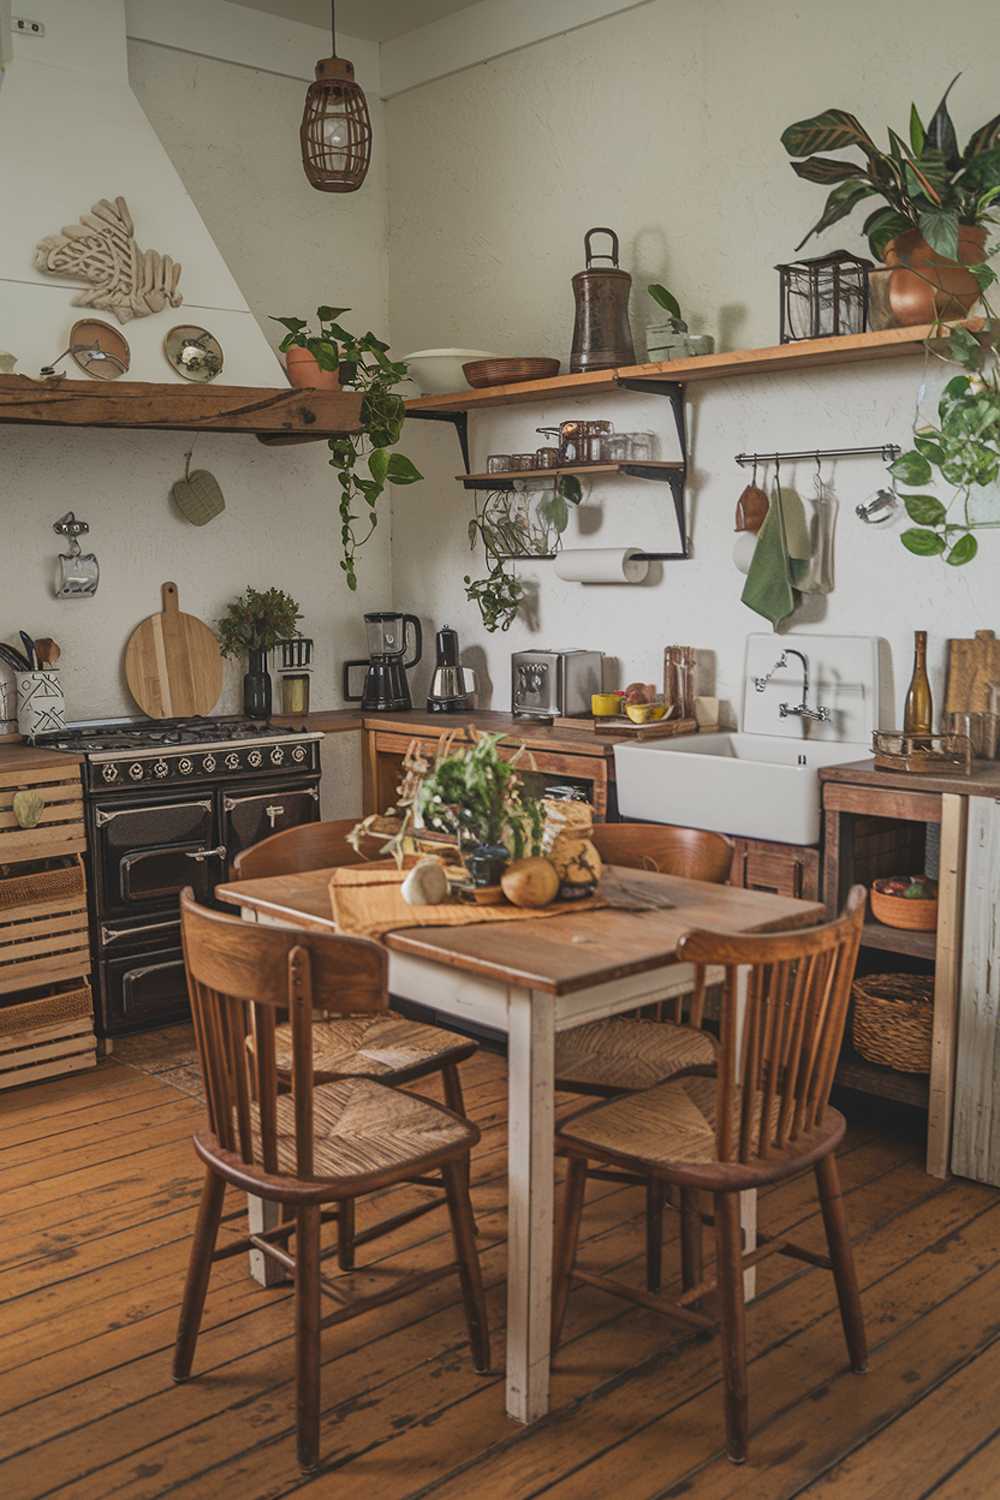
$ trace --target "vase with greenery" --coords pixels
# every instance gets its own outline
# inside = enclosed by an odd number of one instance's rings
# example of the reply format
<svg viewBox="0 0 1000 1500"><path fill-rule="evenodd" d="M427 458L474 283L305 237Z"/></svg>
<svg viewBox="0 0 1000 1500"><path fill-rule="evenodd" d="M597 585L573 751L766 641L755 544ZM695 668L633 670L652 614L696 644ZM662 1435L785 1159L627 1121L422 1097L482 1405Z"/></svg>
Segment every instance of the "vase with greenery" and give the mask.
<svg viewBox="0 0 1000 1500"><path fill-rule="evenodd" d="M297 623L302 617L298 603L288 594L274 587L263 592L250 587L230 602L223 617L217 623L222 657L247 656L248 668L243 680L243 703L245 715L255 719L267 719L272 711L271 679L267 664L267 653L279 643L297 635Z"/></svg>
<svg viewBox="0 0 1000 1500"><path fill-rule="evenodd" d="M931 314L912 321L933 321L933 316L962 316L996 277L988 265L987 234L998 221L994 209L1000 193L1000 114L980 126L961 149L946 101L956 78L926 124L913 103L906 134L888 129L888 150L879 147L853 114L835 107L791 124L780 136L797 176L831 187L823 213L800 244L846 217L865 199L883 200L862 225L874 257L892 267L904 267L928 287L924 302ZM818 153L857 149L861 162L844 160Z"/></svg>
<svg viewBox="0 0 1000 1500"><path fill-rule="evenodd" d="M393 389L407 377L407 365L388 358L388 345L369 331L359 337L346 329L338 320L351 309L323 305L317 309L318 331L311 330L305 320L293 317L275 318L287 331L279 346L283 353L294 347L308 349L322 370L339 373L341 387L362 392L360 433L330 438L328 446L340 486L340 510L342 557L339 565L351 590L357 589L356 552L372 536L378 521L376 506L387 482L401 486L419 481L423 477L409 458L398 452L389 452L400 440L405 414L405 402ZM367 474L358 468L365 459Z"/></svg>
<svg viewBox="0 0 1000 1500"><path fill-rule="evenodd" d="M438 760L421 782L415 806L426 828L455 836L475 885L496 884L508 860L540 853L545 814L540 802L525 793L518 765L527 752L524 745L507 760L498 753L503 735L476 734L470 747L452 751Z"/></svg>

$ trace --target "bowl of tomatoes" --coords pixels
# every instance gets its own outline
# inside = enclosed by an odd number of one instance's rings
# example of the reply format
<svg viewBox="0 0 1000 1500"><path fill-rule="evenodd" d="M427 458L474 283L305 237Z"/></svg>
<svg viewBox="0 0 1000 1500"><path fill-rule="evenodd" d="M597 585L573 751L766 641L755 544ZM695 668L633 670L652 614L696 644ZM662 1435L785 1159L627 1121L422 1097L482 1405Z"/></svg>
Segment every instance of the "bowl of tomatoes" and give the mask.
<svg viewBox="0 0 1000 1500"><path fill-rule="evenodd" d="M938 883L924 874L886 877L875 880L870 887L870 904L873 917L878 921L891 927L915 931L932 931L937 927L938 897Z"/></svg>

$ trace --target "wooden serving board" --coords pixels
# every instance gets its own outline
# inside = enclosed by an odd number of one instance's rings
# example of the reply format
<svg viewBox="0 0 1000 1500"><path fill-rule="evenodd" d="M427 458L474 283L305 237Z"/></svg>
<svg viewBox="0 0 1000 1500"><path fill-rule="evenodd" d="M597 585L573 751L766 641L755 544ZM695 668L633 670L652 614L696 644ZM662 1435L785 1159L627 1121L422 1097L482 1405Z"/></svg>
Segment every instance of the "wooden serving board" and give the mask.
<svg viewBox="0 0 1000 1500"><path fill-rule="evenodd" d="M149 717L158 718L210 714L215 707L222 692L223 670L218 640L210 628L194 616L180 612L177 585L171 581L162 584L163 611L147 618L133 631L126 646L125 671L130 692L138 705Z"/></svg>
<svg viewBox="0 0 1000 1500"><path fill-rule="evenodd" d="M694 734L699 730L695 718L655 721L643 724L635 724L624 715L618 718L596 720L594 726L596 733L619 736L626 736L639 741Z"/></svg>
<svg viewBox="0 0 1000 1500"><path fill-rule="evenodd" d="M1000 643L992 630L976 630L975 639L950 639L948 643L948 664L945 712L989 712L989 683L1000 682Z"/></svg>

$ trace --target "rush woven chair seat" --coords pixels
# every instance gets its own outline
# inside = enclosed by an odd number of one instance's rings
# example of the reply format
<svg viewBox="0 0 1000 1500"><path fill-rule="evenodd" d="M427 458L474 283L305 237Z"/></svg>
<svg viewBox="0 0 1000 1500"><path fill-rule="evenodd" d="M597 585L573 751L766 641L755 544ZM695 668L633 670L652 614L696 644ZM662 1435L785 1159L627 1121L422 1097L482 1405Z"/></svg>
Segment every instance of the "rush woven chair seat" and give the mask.
<svg viewBox="0 0 1000 1500"><path fill-rule="evenodd" d="M321 1085L313 1078L313 1010L342 1007L353 1015L383 1013L387 1002L385 950L366 940L242 921L198 906L188 888L181 897L182 934L194 1026L207 1095L209 1126L194 1135L194 1148L207 1169L183 1297L173 1365L175 1381L189 1378L213 1262L256 1249L293 1273L295 1290L296 1398L299 1461L308 1470L319 1463L320 1330L458 1272L475 1368L486 1372L490 1357L488 1324L468 1189L468 1155L480 1136L474 1124L442 1106L362 1077ZM401 1185L431 1170L444 1176L456 1261L393 1283L394 1272L378 1273L388 1284L367 1295L353 1297L350 1275L331 1281L322 1274L321 1221L362 1195ZM227 1185L282 1206L282 1222L273 1228L216 1245ZM275 1043L277 1011L288 1010L292 1041L291 1092L280 1092ZM333 1299L333 1311L321 1317L321 1296Z"/></svg>
<svg viewBox="0 0 1000 1500"><path fill-rule="evenodd" d="M695 975L690 965L678 965L663 998L656 1003L657 1020L628 1016L594 1021L557 1034L555 1046L556 1088L562 1091L596 1095L605 1098L641 1090L692 1070L714 1071L717 1047L714 1037L702 1030L705 985L695 994ZM728 881L734 849L728 837L710 832L659 824L596 824L591 835L604 862L719 884ZM602 1175L629 1184L638 1183L646 1188L646 1280L649 1291L658 1291L661 1284L664 1194L661 1185L643 1175L610 1170ZM707 984L719 984L724 976L720 970L707 976Z"/></svg>
<svg viewBox="0 0 1000 1500"><path fill-rule="evenodd" d="M313 1028L315 1082L323 1084L342 1078L371 1078L393 1087L440 1074L445 1103L458 1114L466 1115L458 1066L475 1054L479 1045L470 1038L387 1011L379 1015L316 1017ZM275 834L239 854L233 862L233 878L241 880L271 877L365 862L348 841L353 819L307 824ZM399 1226L399 1216L356 1233L352 1206L344 1204L338 1222L338 1258L342 1270L354 1268L356 1248ZM276 1029L276 1056L280 1079L287 1082L291 1069L292 1037L289 1025ZM412 1219L443 1206L445 1198L435 1196L407 1211Z"/></svg>
<svg viewBox="0 0 1000 1500"><path fill-rule="evenodd" d="M845 1120L828 1103L840 1050L865 911L866 890L855 886L843 917L814 929L748 938L695 930L681 939L677 954L694 963L700 988L708 965L722 964L726 973L720 1050L715 1078L689 1076L588 1108L562 1122L555 1148L570 1160L557 1250L553 1306L553 1348L557 1346L573 1280L600 1287L700 1331L719 1329L729 1457L739 1463L747 1457L748 1429L743 1272L774 1253L833 1271L852 1369L863 1372L867 1361L863 1319L834 1152L844 1134ZM662 1188L678 1188L687 1209L682 1227L683 1295L671 1302L575 1266L587 1174L610 1166L641 1174ZM826 1257L781 1237L759 1234L756 1250L743 1250L738 1193L779 1181L810 1166L815 1172L829 1252ZM690 1268L700 1263L702 1215L695 1207L701 1191L712 1193L716 1275L694 1280ZM742 1018L738 977L741 966L748 974ZM718 1317L698 1305L717 1296Z"/></svg>

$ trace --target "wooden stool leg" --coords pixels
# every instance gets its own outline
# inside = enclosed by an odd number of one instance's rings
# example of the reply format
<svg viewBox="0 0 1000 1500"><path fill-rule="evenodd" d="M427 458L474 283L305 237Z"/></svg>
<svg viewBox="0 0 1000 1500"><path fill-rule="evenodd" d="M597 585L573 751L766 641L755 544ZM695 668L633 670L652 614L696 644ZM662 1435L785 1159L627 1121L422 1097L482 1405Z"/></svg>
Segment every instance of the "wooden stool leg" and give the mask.
<svg viewBox="0 0 1000 1500"><path fill-rule="evenodd" d="M737 1193L716 1193L714 1199L717 1270L720 1299L720 1334L728 1456L735 1464L746 1461L748 1442L748 1404L746 1366L746 1322L743 1286L742 1245L739 1199Z"/></svg>
<svg viewBox="0 0 1000 1500"><path fill-rule="evenodd" d="M486 1373L490 1366L490 1346L488 1318L468 1188L468 1161L449 1163L442 1170L446 1191L474 1366L479 1373Z"/></svg>
<svg viewBox="0 0 1000 1500"><path fill-rule="evenodd" d="M319 1460L320 1385L320 1234L321 1212L318 1206L299 1208L297 1217L295 1286L296 1351L297 1452L300 1465L306 1470L316 1468Z"/></svg>
<svg viewBox="0 0 1000 1500"><path fill-rule="evenodd" d="M664 1207L665 1190L662 1181L651 1176L646 1183L646 1284L649 1292L656 1293L661 1291Z"/></svg>
<svg viewBox="0 0 1000 1500"><path fill-rule="evenodd" d="M181 1308L173 1365L173 1379L179 1382L188 1378L192 1365L210 1276L213 1254L224 1200L225 1186L223 1179L207 1168L190 1254L188 1270Z"/></svg>
<svg viewBox="0 0 1000 1500"><path fill-rule="evenodd" d="M442 1068L442 1083L445 1102L448 1108L463 1118L467 1118L462 1087L457 1064L449 1063ZM466 1185L471 1195L471 1152L465 1157ZM473 1224L474 1232L479 1232L473 1213Z"/></svg>
<svg viewBox="0 0 1000 1500"><path fill-rule="evenodd" d="M865 1330L852 1249L849 1237L837 1163L834 1155L830 1154L816 1164L815 1170L827 1240L835 1278L843 1327L853 1371L863 1373L867 1368L867 1352Z"/></svg>
<svg viewBox="0 0 1000 1500"><path fill-rule="evenodd" d="M698 1189L682 1188L681 1193L681 1239L683 1288L687 1290L697 1285L703 1279L703 1248L701 1207Z"/></svg>
<svg viewBox="0 0 1000 1500"><path fill-rule="evenodd" d="M561 1220L556 1242L552 1296L552 1330L551 1345L553 1352L558 1347L564 1322L575 1263L589 1165L584 1159L569 1157Z"/></svg>
<svg viewBox="0 0 1000 1500"><path fill-rule="evenodd" d="M342 1199L338 1205L337 1231L338 1253L338 1265L342 1271L351 1271L355 1267L355 1199Z"/></svg>

